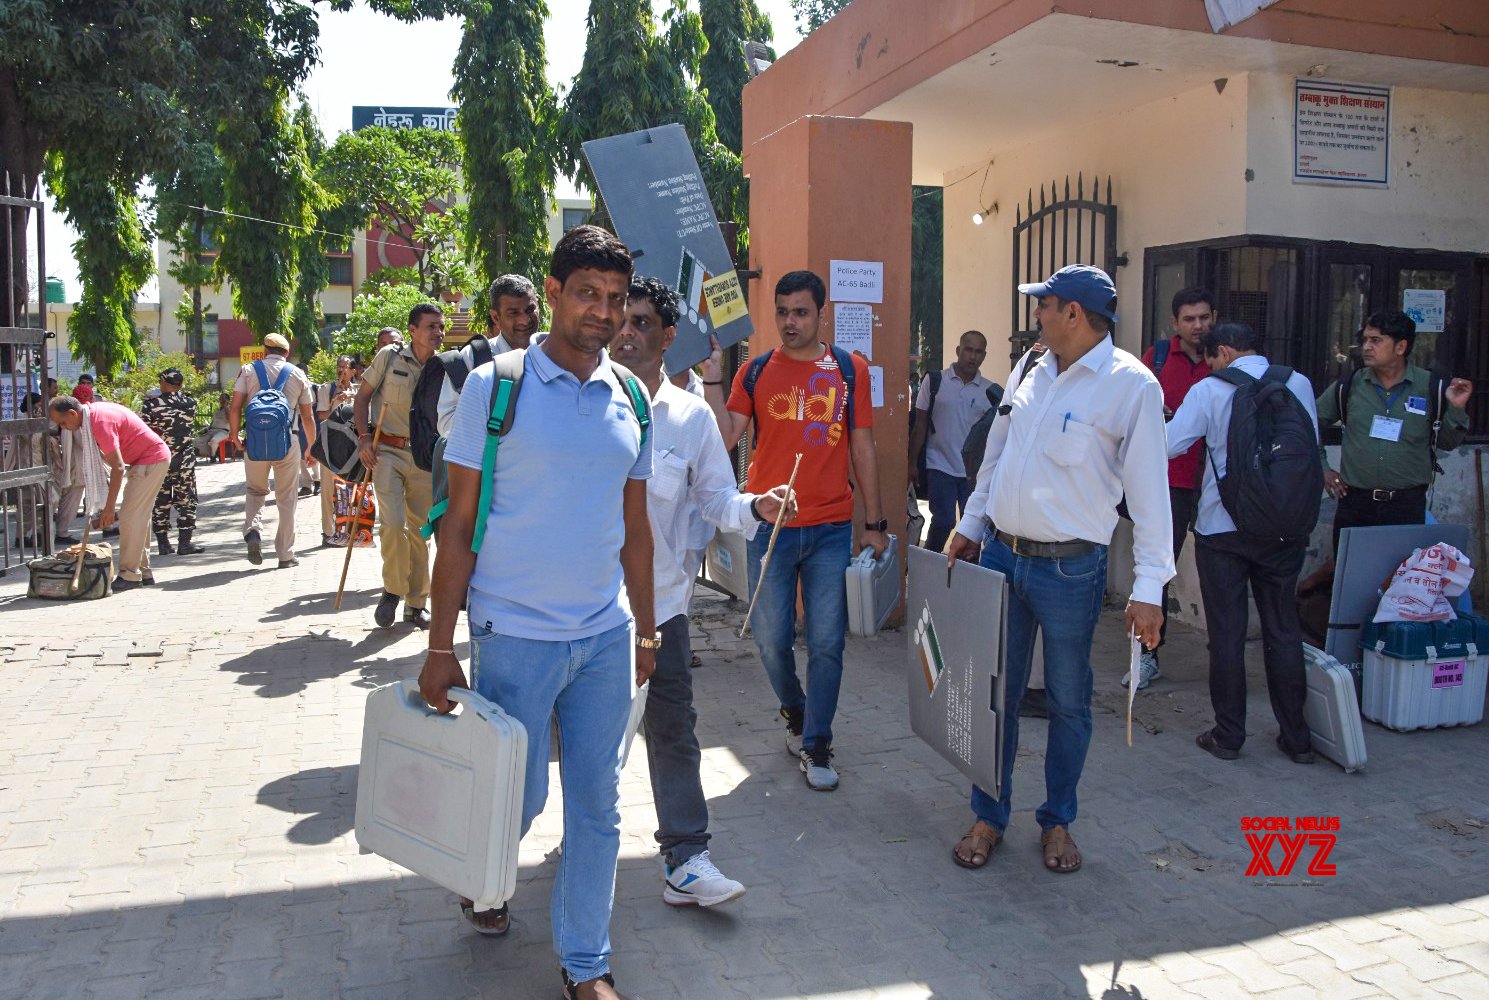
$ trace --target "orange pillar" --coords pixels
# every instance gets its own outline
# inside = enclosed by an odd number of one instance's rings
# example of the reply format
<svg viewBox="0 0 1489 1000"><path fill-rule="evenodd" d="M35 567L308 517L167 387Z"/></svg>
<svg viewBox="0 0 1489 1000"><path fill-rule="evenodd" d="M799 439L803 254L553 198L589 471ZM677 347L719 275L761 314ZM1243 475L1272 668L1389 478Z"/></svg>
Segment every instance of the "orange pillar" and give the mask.
<svg viewBox="0 0 1489 1000"><path fill-rule="evenodd" d="M749 290L755 332L750 342L751 356L779 346L774 320L774 284L786 272L805 268L816 272L830 287L823 319L823 340L835 340L831 268L833 259L883 263L882 302L872 305L871 367L882 370L883 400L874 410L880 494L892 534L905 537L909 396L909 366L912 126L905 123L861 119L807 116L757 141L745 150L744 165L750 180L750 265L761 274ZM856 524L864 522L861 499Z"/></svg>

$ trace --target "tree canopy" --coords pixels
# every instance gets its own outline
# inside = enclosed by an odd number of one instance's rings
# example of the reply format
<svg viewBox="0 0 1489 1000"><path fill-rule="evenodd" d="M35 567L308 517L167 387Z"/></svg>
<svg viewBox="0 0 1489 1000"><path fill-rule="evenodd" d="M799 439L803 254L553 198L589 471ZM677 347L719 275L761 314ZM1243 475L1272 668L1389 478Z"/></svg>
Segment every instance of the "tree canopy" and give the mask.
<svg viewBox="0 0 1489 1000"><path fill-rule="evenodd" d="M789 0L801 33L805 35L819 27L851 2L851 0Z"/></svg>
<svg viewBox="0 0 1489 1000"><path fill-rule="evenodd" d="M375 351L378 332L385 327L392 327L407 337L408 317L413 307L421 303L433 301L448 315L452 307L448 303L432 300L417 287L410 284L392 284L377 286L356 296L353 309L344 328L335 335L334 350L336 354L347 354L369 360Z"/></svg>

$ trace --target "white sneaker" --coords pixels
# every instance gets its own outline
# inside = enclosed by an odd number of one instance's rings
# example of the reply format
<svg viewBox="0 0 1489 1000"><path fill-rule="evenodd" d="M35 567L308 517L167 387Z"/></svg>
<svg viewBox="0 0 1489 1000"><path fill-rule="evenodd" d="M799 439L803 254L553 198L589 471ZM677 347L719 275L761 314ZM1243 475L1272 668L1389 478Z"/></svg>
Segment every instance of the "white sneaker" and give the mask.
<svg viewBox="0 0 1489 1000"><path fill-rule="evenodd" d="M1142 690L1149 686L1151 681L1161 676L1156 651L1147 650L1142 652L1140 662L1139 673L1138 690ZM1124 674L1121 681L1122 687L1128 687L1130 682L1129 674Z"/></svg>
<svg viewBox="0 0 1489 1000"><path fill-rule="evenodd" d="M735 899L745 894L746 890L743 885L724 876L710 860L709 852L705 850L681 865L675 866L664 864L665 877L663 899L668 905L712 907Z"/></svg>
<svg viewBox="0 0 1489 1000"><path fill-rule="evenodd" d="M834 791L839 785L839 775L831 764L833 753L827 748L804 748L800 755L800 769L805 776L806 783L811 789L821 791Z"/></svg>
<svg viewBox="0 0 1489 1000"><path fill-rule="evenodd" d="M779 713L787 722L786 743L786 749L789 756L799 758L802 751L803 739L804 709L790 710L782 708Z"/></svg>

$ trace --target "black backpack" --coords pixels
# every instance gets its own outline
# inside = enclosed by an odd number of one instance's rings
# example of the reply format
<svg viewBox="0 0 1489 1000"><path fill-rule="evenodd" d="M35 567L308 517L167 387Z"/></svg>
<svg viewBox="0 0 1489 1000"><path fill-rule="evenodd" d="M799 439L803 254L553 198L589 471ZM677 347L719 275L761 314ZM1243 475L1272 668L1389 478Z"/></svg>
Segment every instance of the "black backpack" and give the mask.
<svg viewBox="0 0 1489 1000"><path fill-rule="evenodd" d="M1001 404L1007 393L995 384L992 388L998 389L998 400L994 407L983 413L970 429L962 450L962 457L967 478L975 482L984 458L987 440L993 423L997 417L1011 412L1011 404ZM1029 370L1043 355L1043 348L1037 351L1030 349L1017 366L1017 379L1010 375L1008 392L1014 391L1028 375ZM989 399L993 395L990 388Z"/></svg>
<svg viewBox="0 0 1489 1000"><path fill-rule="evenodd" d="M1236 368L1226 368L1211 375L1236 387L1227 434L1228 471L1221 477L1210 455L1222 503L1241 533L1265 539L1307 539L1318 521L1323 481L1316 428L1303 405L1286 386L1293 369L1271 364L1259 380Z"/></svg>
<svg viewBox="0 0 1489 1000"><path fill-rule="evenodd" d="M928 406L924 413L928 422L926 443L916 456L916 490L920 499L928 499L927 472L927 455L929 444L929 436L935 433L933 415L936 398L941 388L944 372L938 370L927 373L926 377L930 383ZM993 382L985 391L990 407L969 430L968 442L981 426L981 441L985 447L987 429L992 423L988 413L993 413L1001 403L1003 395L1002 387ZM910 428L913 435L917 421L921 418L922 411L912 407ZM964 441L963 452L965 461L966 442ZM970 475L976 475L974 470Z"/></svg>
<svg viewBox="0 0 1489 1000"><path fill-rule="evenodd" d="M358 449L358 436L355 426L353 402L344 402L333 408L321 423L315 442L311 445L310 454L328 470L341 478L350 480L360 478L363 472Z"/></svg>
<svg viewBox="0 0 1489 1000"><path fill-rule="evenodd" d="M416 383L409 414L410 448L415 465L423 471L433 471L435 448L438 438L438 404L445 379L450 379L456 392L460 392L471 368L467 367L462 349L454 349L434 355L425 364ZM476 335L469 341L477 366L491 360L494 355L487 337Z"/></svg>

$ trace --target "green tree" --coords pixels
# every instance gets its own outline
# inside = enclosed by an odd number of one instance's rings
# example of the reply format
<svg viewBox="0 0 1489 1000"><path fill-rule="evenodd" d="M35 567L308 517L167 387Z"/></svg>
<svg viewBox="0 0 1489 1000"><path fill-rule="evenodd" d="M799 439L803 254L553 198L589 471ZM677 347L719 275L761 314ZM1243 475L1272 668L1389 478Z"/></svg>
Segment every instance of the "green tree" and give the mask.
<svg viewBox="0 0 1489 1000"><path fill-rule="evenodd" d="M196 426L204 429L209 422L214 405L208 405L211 398L211 391L208 387L206 373L196 368L191 356L182 352L162 353L155 342L148 340L141 345L134 363L129 370L107 378L101 378L94 389L103 398L141 412L146 394L158 388L160 373L169 368L177 368L182 372L184 380L182 390L198 401Z"/></svg>
<svg viewBox="0 0 1489 1000"><path fill-rule="evenodd" d="M671 0L659 29L650 0L590 0L585 58L566 100L561 140L568 167L582 184L595 191L594 180L582 155L582 141L674 123L684 125L719 217L739 219L745 207L740 157L718 140L712 108L696 87L707 46L700 16L687 8L685 0Z"/></svg>
<svg viewBox="0 0 1489 1000"><path fill-rule="evenodd" d="M943 319L943 221L944 211L943 190L938 187L915 187L912 203L911 292L911 353L921 357L925 371L942 369Z"/></svg>
<svg viewBox="0 0 1489 1000"><path fill-rule="evenodd" d="M336 354L346 354L369 360L375 351L378 331L385 327L392 327L406 336L409 314L414 306L424 302L434 301L448 315L453 307L447 303L432 299L413 284L394 284L377 287L357 295L346 325L335 337L334 350Z"/></svg>
<svg viewBox="0 0 1489 1000"><path fill-rule="evenodd" d="M816 29L849 4L852 0L789 0L800 31L805 35Z"/></svg>
<svg viewBox="0 0 1489 1000"><path fill-rule="evenodd" d="M336 362L338 355L322 349L316 352L305 365L305 370L308 377L313 384L323 384L336 380Z"/></svg>
<svg viewBox="0 0 1489 1000"><path fill-rule="evenodd" d="M157 175L155 199L156 230L162 242L174 247L177 253L166 267L167 273L182 285L185 293L173 312L179 327L186 331L187 351L199 363L204 351L204 323L203 288L221 286L216 254L203 252L220 246L223 199L223 167L221 157L210 135L204 135L186 145L183 156L171 170Z"/></svg>
<svg viewBox="0 0 1489 1000"><path fill-rule="evenodd" d="M771 20L761 12L754 0L699 0L701 27L709 45L701 60L700 82L714 115L718 139L737 154L742 154L742 90L750 78L750 71L744 53L745 42L752 41L768 45L774 40Z"/></svg>
<svg viewBox="0 0 1489 1000"><path fill-rule="evenodd" d="M455 206L462 160L461 140L451 133L431 128L400 129L377 126L340 135L324 156L319 173L322 187L357 213L361 224L382 226L388 239L405 244L414 255L417 286L426 297L438 297L448 292L466 293L473 282L459 243L463 213L449 214Z"/></svg>
<svg viewBox="0 0 1489 1000"><path fill-rule="evenodd" d="M453 95L460 105L459 124L468 207L464 242L476 267L477 311L484 311L484 288L500 273L521 273L538 282L546 273L549 255L548 212L552 203L558 156L556 99L545 77L544 22L549 12L545 0L472 0L467 6L465 27L456 61Z"/></svg>

